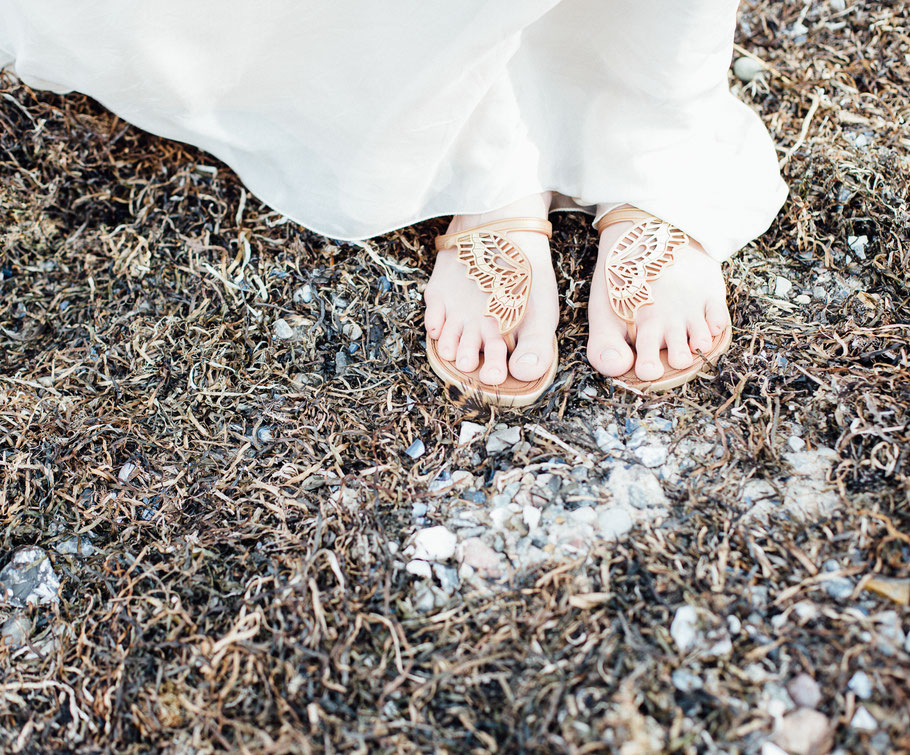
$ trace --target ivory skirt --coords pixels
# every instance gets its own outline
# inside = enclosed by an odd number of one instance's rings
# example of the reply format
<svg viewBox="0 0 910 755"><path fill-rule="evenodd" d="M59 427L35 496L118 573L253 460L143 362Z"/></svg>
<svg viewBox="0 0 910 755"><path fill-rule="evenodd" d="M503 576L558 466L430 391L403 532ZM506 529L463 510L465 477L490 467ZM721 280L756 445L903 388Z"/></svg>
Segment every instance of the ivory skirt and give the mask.
<svg viewBox="0 0 910 755"><path fill-rule="evenodd" d="M311 230L340 239L363 239L434 216L492 210L527 195L550 189L587 207L627 201L681 227L721 260L767 229L786 198L773 143L757 115L728 92L737 0L278 0L91 0L0 0L0 62L32 87L84 93L143 130L201 147L229 165L260 200Z"/></svg>

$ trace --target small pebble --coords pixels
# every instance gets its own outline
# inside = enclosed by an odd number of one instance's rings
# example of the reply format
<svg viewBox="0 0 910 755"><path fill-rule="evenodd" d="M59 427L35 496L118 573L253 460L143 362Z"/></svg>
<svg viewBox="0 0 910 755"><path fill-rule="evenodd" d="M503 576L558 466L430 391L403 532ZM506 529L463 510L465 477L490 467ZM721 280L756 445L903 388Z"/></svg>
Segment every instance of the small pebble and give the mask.
<svg viewBox="0 0 910 755"><path fill-rule="evenodd" d="M852 596L854 589L854 585L851 580L843 577L839 577L823 582L824 589L830 596L840 600L847 600Z"/></svg>
<svg viewBox="0 0 910 755"><path fill-rule="evenodd" d="M440 584L441 589L448 594L452 593L459 587L460 581L458 575L458 570L453 567L437 563L433 565L433 572Z"/></svg>
<svg viewBox="0 0 910 755"><path fill-rule="evenodd" d="M858 671L852 677L848 683L848 687L862 700L867 700L872 696L873 688L873 683L870 677L863 671Z"/></svg>
<svg viewBox="0 0 910 755"><path fill-rule="evenodd" d="M733 67L734 75L741 81L746 84L750 83L758 77L765 71L765 67L758 61L750 57L740 57L734 63Z"/></svg>
<svg viewBox="0 0 910 755"><path fill-rule="evenodd" d="M520 430L517 426L494 431L488 438L486 444L486 449L488 454L492 455L506 450L517 444L521 439Z"/></svg>
<svg viewBox="0 0 910 755"><path fill-rule="evenodd" d="M777 275L775 282L774 291L774 295L780 298L786 298L793 287L792 282L785 278Z"/></svg>
<svg viewBox="0 0 910 755"><path fill-rule="evenodd" d="M295 337L295 333L287 321L283 318L279 318L274 321L273 330L275 337L281 340L293 340Z"/></svg>
<svg viewBox="0 0 910 755"><path fill-rule="evenodd" d="M417 439L405 450L405 454L415 460L422 456L425 453L426 449L425 445L421 439Z"/></svg>
<svg viewBox="0 0 910 755"><path fill-rule="evenodd" d="M631 531L633 524L632 518L625 509L615 507L606 509L600 512L597 517L597 523L601 536L609 540L619 540Z"/></svg>
<svg viewBox="0 0 910 755"><path fill-rule="evenodd" d="M542 513L539 508L529 505L525 505L522 510L523 520L531 532L538 527L541 519Z"/></svg>
<svg viewBox="0 0 910 755"><path fill-rule="evenodd" d="M624 444L618 435L618 432L615 425L610 425L608 429L599 426L595 428L595 441L598 447L602 452L607 453L624 448Z"/></svg>
<svg viewBox="0 0 910 755"><path fill-rule="evenodd" d="M454 556L457 540L456 536L442 525L419 530L414 537L414 558L430 561L446 561Z"/></svg>
<svg viewBox="0 0 910 755"><path fill-rule="evenodd" d="M667 461L668 452L666 447L654 445L643 445L636 448L633 453L644 466L650 468L654 468L659 467Z"/></svg>
<svg viewBox="0 0 910 755"><path fill-rule="evenodd" d="M432 570L430 564L424 560L415 559L409 562L406 566L406 571L411 574L427 579L432 578Z"/></svg>
<svg viewBox="0 0 910 755"><path fill-rule="evenodd" d="M787 685L787 689L791 697L796 705L807 708L817 708L821 700L821 691L819 686L813 677L805 673L801 673L792 679Z"/></svg>
<svg viewBox="0 0 910 755"><path fill-rule="evenodd" d="M59 602L60 581L53 569L47 553L39 547L27 546L14 551L11 559L0 572L0 603L6 603L14 607L22 608L31 605L41 605Z"/></svg>
<svg viewBox="0 0 910 755"><path fill-rule="evenodd" d="M680 669L672 672L671 677L672 682L675 688L680 691L686 693L690 693L703 688L704 684L703 680L698 676L688 671Z"/></svg>
<svg viewBox="0 0 910 755"><path fill-rule="evenodd" d="M678 609L671 624L670 631L671 636L681 652L685 652L694 646L698 636L698 615L696 610L693 606L685 605Z"/></svg>
<svg viewBox="0 0 910 755"><path fill-rule="evenodd" d="M869 242L869 239L867 235L861 235L857 236L848 236L848 245L853 252L862 260L866 260L866 255L865 250ZM856 142L857 146L866 146L860 144L859 137Z"/></svg>
<svg viewBox="0 0 910 755"><path fill-rule="evenodd" d="M790 449L794 452L800 452L806 449L806 445L805 441L801 438L797 436L791 436L788 440L788 445Z"/></svg>
<svg viewBox="0 0 910 755"><path fill-rule="evenodd" d="M817 711L807 708L800 708L779 720L772 738L774 743L781 747L791 755L818 755L829 752L833 744L834 727L825 715Z"/></svg>
<svg viewBox="0 0 910 755"><path fill-rule="evenodd" d="M470 567L481 576L489 578L495 578L501 576L502 568L502 557L494 550L479 538L472 538L463 542L460 547L462 564Z"/></svg>
<svg viewBox="0 0 910 755"><path fill-rule="evenodd" d="M79 536L73 536L56 544L55 549L58 553L66 555L76 555L84 557L92 556L96 549L87 537Z"/></svg>
<svg viewBox="0 0 910 755"><path fill-rule="evenodd" d="M860 731L873 732L878 729L878 722L864 706L860 706L856 711L850 723L851 727Z"/></svg>
<svg viewBox="0 0 910 755"><path fill-rule="evenodd" d="M309 303L314 299L311 284L305 284L295 290L292 298L295 303Z"/></svg>
<svg viewBox="0 0 910 755"><path fill-rule="evenodd" d="M468 421L463 421L460 426L458 445L463 446L468 445L483 434L485 430L484 426Z"/></svg>

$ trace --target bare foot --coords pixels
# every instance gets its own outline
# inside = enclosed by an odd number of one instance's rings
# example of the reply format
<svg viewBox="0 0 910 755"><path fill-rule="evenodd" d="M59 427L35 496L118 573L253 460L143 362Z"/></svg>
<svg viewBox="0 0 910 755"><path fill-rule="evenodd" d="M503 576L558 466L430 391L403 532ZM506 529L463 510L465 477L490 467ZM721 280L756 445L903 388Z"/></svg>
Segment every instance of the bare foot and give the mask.
<svg viewBox="0 0 910 755"><path fill-rule="evenodd" d="M676 369L687 369L697 357L696 352L708 352L712 345L712 339L729 325L730 318L726 303L726 288L719 263L705 253L697 241L678 250L673 264L665 268L660 278L650 283L654 303L641 307L635 318L637 330L633 353L626 322L613 312L609 302L604 269L607 254L617 240L634 225L630 221L606 227L601 236L588 309L589 333L587 352L589 361L600 374L616 377L623 375L634 365L636 377L644 381L654 381L662 377L664 369L658 354L666 347L669 365Z"/></svg>
<svg viewBox="0 0 910 755"><path fill-rule="evenodd" d="M424 295L426 304L425 325L428 335L438 341L438 352L443 359L454 360L458 369L467 372L477 369L483 352L484 362L479 378L487 384L498 385L504 382L508 374L521 381L535 381L547 372L554 360L553 339L558 320L558 303L557 286L551 260L548 240L545 235L533 232L513 232L506 235L527 255L533 272L532 282L526 316L514 333L517 343L515 350L509 357L504 339L499 334L496 319L483 315L489 294L483 292L466 274L466 267L458 260L454 249L438 252L436 264ZM454 216L446 233L457 232L499 219L518 217L534 217L546 219L550 203L550 193L529 197L490 213Z"/></svg>

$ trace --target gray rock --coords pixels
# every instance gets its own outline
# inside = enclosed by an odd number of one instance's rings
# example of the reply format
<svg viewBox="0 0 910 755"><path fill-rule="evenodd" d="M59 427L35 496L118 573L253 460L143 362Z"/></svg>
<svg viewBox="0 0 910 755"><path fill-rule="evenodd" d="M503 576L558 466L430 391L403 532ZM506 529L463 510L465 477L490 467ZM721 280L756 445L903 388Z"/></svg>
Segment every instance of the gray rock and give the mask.
<svg viewBox="0 0 910 755"><path fill-rule="evenodd" d="M440 584L441 589L447 594L451 594L458 589L460 582L457 569L441 564L433 564L433 572Z"/></svg>
<svg viewBox="0 0 910 755"><path fill-rule="evenodd" d="M847 600L852 596L854 589L854 584L850 579L843 577L838 577L825 581L823 584L825 591L832 597L839 600Z"/></svg>
<svg viewBox="0 0 910 755"><path fill-rule="evenodd" d="M312 288L309 284L305 284L295 290L292 298L294 303L309 303L314 299Z"/></svg>
<svg viewBox="0 0 910 755"><path fill-rule="evenodd" d="M43 549L36 547L24 547L15 551L10 561L0 572L0 601L5 602L12 606L21 608L28 605L58 603L59 597L60 581L54 572L48 555Z"/></svg>
<svg viewBox="0 0 910 755"><path fill-rule="evenodd" d="M487 453L491 455L498 453L510 448L520 442L521 438L519 427L517 426L494 431L488 438L486 445Z"/></svg>
<svg viewBox="0 0 910 755"><path fill-rule="evenodd" d="M602 452L607 453L624 449L624 445L619 437L617 426L611 423L606 430L599 426L595 428L595 441L598 447Z"/></svg>

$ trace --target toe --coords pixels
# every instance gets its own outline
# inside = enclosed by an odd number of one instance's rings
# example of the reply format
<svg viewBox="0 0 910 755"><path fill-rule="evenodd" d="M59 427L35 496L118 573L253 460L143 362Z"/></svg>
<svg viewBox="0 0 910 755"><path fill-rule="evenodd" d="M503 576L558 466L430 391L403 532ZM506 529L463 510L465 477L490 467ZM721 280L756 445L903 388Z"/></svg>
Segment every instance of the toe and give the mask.
<svg viewBox="0 0 910 755"><path fill-rule="evenodd" d="M491 385L499 385L505 381L507 374L507 348L505 342L494 325L493 329L485 326L483 336L484 363L479 374L480 380Z"/></svg>
<svg viewBox="0 0 910 755"><path fill-rule="evenodd" d="M693 318L688 324L689 343L690 349L693 354L700 352L704 354L710 351L713 340L707 322L702 318Z"/></svg>
<svg viewBox="0 0 910 755"><path fill-rule="evenodd" d="M635 358L634 352L625 340L625 326L615 327L601 325L591 336L588 341L587 352L588 359L594 369L605 376L616 377L623 375L631 369Z"/></svg>
<svg viewBox="0 0 910 755"><path fill-rule="evenodd" d="M456 364L457 368L465 372L470 372L478 368L479 362L479 356L482 344L480 329L477 327L466 326L461 335L457 351Z"/></svg>
<svg viewBox="0 0 910 755"><path fill-rule="evenodd" d="M693 356L689 348L687 337L687 331L685 325L681 322L677 322L675 325L668 326L665 338L668 353L667 359L671 367L675 369L685 369L691 366L693 360Z"/></svg>
<svg viewBox="0 0 910 755"><path fill-rule="evenodd" d="M457 355L459 341L463 328L463 323L453 318L448 318L443 326L438 341L438 350L439 354L443 359L451 361L455 359Z"/></svg>
<svg viewBox="0 0 910 755"><path fill-rule="evenodd" d="M509 360L508 367L510 374L518 380L527 381L536 380L545 374L552 363L554 357L552 342L552 334L536 332L526 333L522 332L515 350Z"/></svg>
<svg viewBox="0 0 910 755"><path fill-rule="evenodd" d="M644 321L639 328L636 341L636 349L635 372L639 379L646 381L658 380L663 374L663 365L659 356L661 347L664 340L664 329L662 324L658 319Z"/></svg>
<svg viewBox="0 0 910 755"><path fill-rule="evenodd" d="M712 336L716 336L725 330L730 325L730 318L728 309L725 302L720 299L715 300L713 299L708 301L706 308L706 321Z"/></svg>
<svg viewBox="0 0 910 755"><path fill-rule="evenodd" d="M431 338L438 339L442 331L445 321L445 307L442 297L436 294L435 290L428 288L424 295L426 307L424 320L427 333Z"/></svg>

